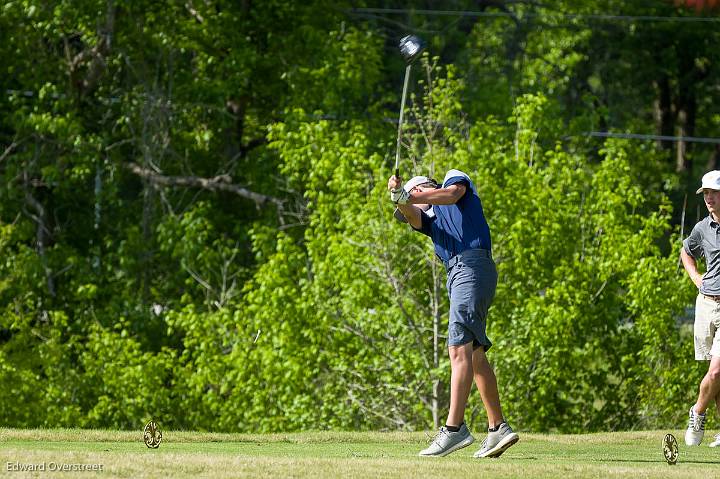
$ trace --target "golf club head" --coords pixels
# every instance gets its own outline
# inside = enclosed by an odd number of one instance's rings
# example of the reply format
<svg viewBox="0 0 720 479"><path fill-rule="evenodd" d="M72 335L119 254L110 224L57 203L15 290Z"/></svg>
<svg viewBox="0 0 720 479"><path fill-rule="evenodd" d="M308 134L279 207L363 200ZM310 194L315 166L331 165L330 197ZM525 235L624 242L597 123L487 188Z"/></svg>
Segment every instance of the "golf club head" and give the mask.
<svg viewBox="0 0 720 479"><path fill-rule="evenodd" d="M425 48L424 42L418 37L414 35L407 35L400 40L399 46L401 54L407 63L409 64L416 60Z"/></svg>

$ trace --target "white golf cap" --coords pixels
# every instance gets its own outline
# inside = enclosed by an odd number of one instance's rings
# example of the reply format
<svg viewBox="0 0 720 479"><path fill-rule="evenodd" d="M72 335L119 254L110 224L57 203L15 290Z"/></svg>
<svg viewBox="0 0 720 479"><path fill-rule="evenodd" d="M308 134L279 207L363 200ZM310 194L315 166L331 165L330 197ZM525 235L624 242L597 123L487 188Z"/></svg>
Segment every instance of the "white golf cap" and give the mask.
<svg viewBox="0 0 720 479"><path fill-rule="evenodd" d="M702 178L702 184L700 188L696 192L697 194L702 193L704 189L709 189L716 190L720 191L720 170L714 170L705 174Z"/></svg>
<svg viewBox="0 0 720 479"><path fill-rule="evenodd" d="M409 193L411 189L419 185L427 183L434 183L434 181L429 178L425 176L415 176L406 182L403 189Z"/></svg>
<svg viewBox="0 0 720 479"><path fill-rule="evenodd" d="M409 193L415 187L424 184L428 183L435 184L435 181L426 176L415 176L406 182L403 186L404 190ZM407 223L407 220L397 207L394 212L394 216L399 222ZM425 213L432 217L435 215L431 208L425 212Z"/></svg>

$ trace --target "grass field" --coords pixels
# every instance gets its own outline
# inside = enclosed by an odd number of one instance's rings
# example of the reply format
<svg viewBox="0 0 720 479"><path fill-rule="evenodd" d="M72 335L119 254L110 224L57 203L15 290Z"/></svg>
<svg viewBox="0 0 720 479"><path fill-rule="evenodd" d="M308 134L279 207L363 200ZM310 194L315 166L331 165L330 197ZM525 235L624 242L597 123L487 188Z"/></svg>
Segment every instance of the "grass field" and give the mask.
<svg viewBox="0 0 720 479"><path fill-rule="evenodd" d="M377 433L321 432L264 435L203 433L164 431L162 445L157 449L148 449L142 441L142 433L93 430L24 430L0 428L0 477L125 477L129 478L186 477L200 478L259 477L337 477L348 478L437 477L538 478L711 478L720 475L720 450L707 447L708 439L700 447L688 448L682 444L683 431L627 432L578 435L548 435L520 433L521 440L500 458L479 460L471 458L483 437L476 437L476 443L444 458L419 458L416 453L429 442L425 433ZM671 432L681 441L678 465L671 466L665 463L660 443L666 432ZM86 468L102 467L102 471L78 471L78 464ZM45 471L26 471L31 466L44 467ZM57 470L59 464L75 470L61 472Z"/></svg>

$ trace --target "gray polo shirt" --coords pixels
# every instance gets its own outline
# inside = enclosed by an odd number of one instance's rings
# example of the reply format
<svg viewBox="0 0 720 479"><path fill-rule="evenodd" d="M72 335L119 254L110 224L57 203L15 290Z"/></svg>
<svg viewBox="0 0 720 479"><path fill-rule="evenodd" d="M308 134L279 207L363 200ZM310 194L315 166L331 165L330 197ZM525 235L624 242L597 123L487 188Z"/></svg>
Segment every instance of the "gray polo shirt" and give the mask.
<svg viewBox="0 0 720 479"><path fill-rule="evenodd" d="M720 295L720 224L712 219L711 215L708 216L696 224L689 236L683 242L684 250L697 261L700 257L704 257L706 262L707 270L703 277L702 286L699 292L709 295Z"/></svg>

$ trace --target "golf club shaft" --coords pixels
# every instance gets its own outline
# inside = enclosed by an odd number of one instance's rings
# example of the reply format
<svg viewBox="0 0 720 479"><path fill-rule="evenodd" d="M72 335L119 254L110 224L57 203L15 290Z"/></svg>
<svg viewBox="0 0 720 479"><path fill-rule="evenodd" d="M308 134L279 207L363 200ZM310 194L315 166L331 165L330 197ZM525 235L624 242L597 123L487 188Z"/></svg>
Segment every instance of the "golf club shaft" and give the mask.
<svg viewBox="0 0 720 479"><path fill-rule="evenodd" d="M399 178L399 164L400 150L402 129L403 121L404 109L409 78L411 68L411 64L406 65L401 103L399 119L398 124L397 143L396 148L395 171L395 176Z"/></svg>

